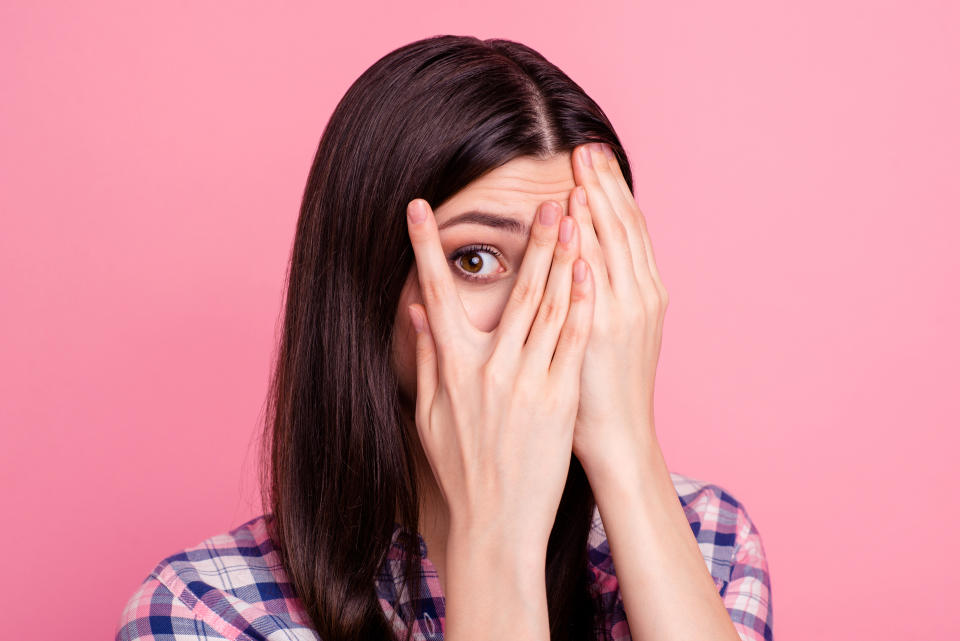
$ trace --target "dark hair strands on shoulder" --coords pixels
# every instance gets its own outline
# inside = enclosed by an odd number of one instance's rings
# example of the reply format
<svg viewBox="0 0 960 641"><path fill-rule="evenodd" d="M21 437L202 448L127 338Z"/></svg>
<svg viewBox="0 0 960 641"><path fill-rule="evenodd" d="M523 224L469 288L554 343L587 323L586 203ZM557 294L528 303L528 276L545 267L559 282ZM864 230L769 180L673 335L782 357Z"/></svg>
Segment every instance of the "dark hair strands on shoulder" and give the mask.
<svg viewBox="0 0 960 641"><path fill-rule="evenodd" d="M402 426L398 382L391 366L392 335L401 289L415 259L406 228L406 204L422 196L435 208L479 176L519 156L548 157L594 140L611 144L632 191L630 164L610 122L597 104L572 80L535 50L510 40L441 35L406 44L379 59L352 84L334 110L320 140L305 187L286 279L283 320L266 402L260 468L263 506L272 540L298 599L302 602L318 635L325 641L390 640L395 638L376 595L375 580L389 550L397 514L404 529L405 579L409 594L421 594L417 539L419 498L413 454L417 445ZM581 465L574 456L547 549L546 581L552 641L593 639L597 604L589 590L586 543L596 502Z"/></svg>

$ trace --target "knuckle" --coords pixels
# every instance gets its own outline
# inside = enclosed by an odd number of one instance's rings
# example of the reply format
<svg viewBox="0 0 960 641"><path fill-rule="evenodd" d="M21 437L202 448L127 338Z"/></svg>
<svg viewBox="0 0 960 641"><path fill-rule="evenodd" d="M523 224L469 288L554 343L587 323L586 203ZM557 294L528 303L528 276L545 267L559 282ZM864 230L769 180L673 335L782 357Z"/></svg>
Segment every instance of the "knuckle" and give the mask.
<svg viewBox="0 0 960 641"><path fill-rule="evenodd" d="M625 225L619 220L615 220L611 225L611 231L614 237L616 242L621 243L626 242L627 238L627 231Z"/></svg>
<svg viewBox="0 0 960 641"><path fill-rule="evenodd" d="M578 249L575 242L571 242L567 243L558 242L554 250L554 262L567 263L572 262L579 254Z"/></svg>
<svg viewBox="0 0 960 641"><path fill-rule="evenodd" d="M511 291L511 300L516 304L520 306L526 305L532 297L533 291L531 283L525 279L518 279Z"/></svg>
<svg viewBox="0 0 960 641"><path fill-rule="evenodd" d="M449 294L446 284L442 280L427 277L421 285L421 292L424 299L434 303L438 303L446 299Z"/></svg>
<svg viewBox="0 0 960 641"><path fill-rule="evenodd" d="M416 358L419 365L423 365L429 362L432 357L433 350L430 347L427 340L423 339L418 339L415 350L416 354Z"/></svg>
<svg viewBox="0 0 960 641"><path fill-rule="evenodd" d="M540 307L539 314L541 324L553 325L561 316L564 312L563 306L557 301L553 300L544 300Z"/></svg>
<svg viewBox="0 0 960 641"><path fill-rule="evenodd" d="M547 249L552 247L556 241L555 235L548 229L540 227L540 228L531 233L531 242L534 247L538 249Z"/></svg>
<svg viewBox="0 0 960 641"><path fill-rule="evenodd" d="M647 317L655 316L661 310L661 302L658 295L647 295L642 297L642 307Z"/></svg>
<svg viewBox="0 0 960 641"><path fill-rule="evenodd" d="M583 283L574 283L574 286L571 290L571 303L578 303L588 301L589 293Z"/></svg>
<svg viewBox="0 0 960 641"><path fill-rule="evenodd" d="M560 341L565 341L568 346L577 346L584 340L587 334L580 324L576 322L567 325Z"/></svg>

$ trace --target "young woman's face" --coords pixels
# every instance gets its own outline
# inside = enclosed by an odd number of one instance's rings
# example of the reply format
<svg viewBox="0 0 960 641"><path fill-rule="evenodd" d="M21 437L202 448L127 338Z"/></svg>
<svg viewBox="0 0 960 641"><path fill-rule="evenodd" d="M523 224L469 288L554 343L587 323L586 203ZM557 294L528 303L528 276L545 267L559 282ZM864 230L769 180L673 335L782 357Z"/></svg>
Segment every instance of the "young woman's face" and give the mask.
<svg viewBox="0 0 960 641"><path fill-rule="evenodd" d="M490 332L498 325L524 256L529 238L529 230L539 205L546 200L556 200L567 214L569 193L575 187L569 151L542 161L529 157L516 158L492 170L463 188L434 211L437 220L442 248L468 318L475 327ZM413 303L423 304L415 262L402 289L395 322L393 362L405 403L411 408L416 399L416 366L415 353L416 337L406 307ZM487 221L477 217L459 220L467 212L480 212L497 218ZM497 220L511 220L518 224L513 227L490 225Z"/></svg>

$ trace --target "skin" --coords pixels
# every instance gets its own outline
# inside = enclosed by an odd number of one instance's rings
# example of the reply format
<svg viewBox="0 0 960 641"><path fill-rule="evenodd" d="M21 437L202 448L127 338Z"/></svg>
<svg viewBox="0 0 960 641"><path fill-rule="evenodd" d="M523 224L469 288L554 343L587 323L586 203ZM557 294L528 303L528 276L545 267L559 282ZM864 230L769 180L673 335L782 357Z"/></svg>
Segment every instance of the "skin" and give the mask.
<svg viewBox="0 0 960 641"><path fill-rule="evenodd" d="M478 178L433 211L439 227L459 213L476 210L517 218L528 230L542 201L555 200L566 215L569 196L575 185L570 152L543 160L527 157L516 158ZM490 331L497 326L514 285L528 243L529 233L518 234L476 223L463 223L439 230L443 252L447 256L459 248L480 243L492 246L503 254L498 257L484 251L466 256L450 266L459 295L471 324L483 331ZM394 339L394 370L397 374L405 413L405 425L416 444L416 466L423 490L419 530L427 546L428 558L437 570L441 587L445 586L445 564L449 526L449 512L419 442L414 417L417 381L416 374L416 335L406 308L413 303L424 304L415 263L402 289L396 319ZM470 258L483 262L478 270L488 280L476 281L462 277L469 274Z"/></svg>
<svg viewBox="0 0 960 641"><path fill-rule="evenodd" d="M593 143L547 160L517 158L478 179L434 212L438 226L466 209L480 209L513 216L529 226L540 202L553 198L577 221L581 254L595 276L594 317L582 365L577 417L572 446L591 483L615 562L624 607L633 638L653 640L703 638L735 640L740 639L720 598L677 497L655 433L653 405L654 380L668 296L659 275L644 218L608 148ZM527 239L473 224L440 230L440 241L447 256L459 246L482 242L501 250L503 266L484 267L494 277L485 285L455 277L457 290L471 323L486 332L496 326L511 292ZM423 304L415 268L411 270L398 306L394 360L408 412L408 429L417 436L413 415L416 395L416 340L407 311L409 303ZM427 493L421 507L421 531L443 587L450 515L422 454L417 466ZM481 593L504 592L507 605L511 596L495 573L487 573ZM539 612L530 612L530 630L542 630L544 599L537 599ZM459 538L449 547L457 554L478 551ZM504 543L489 550L494 556L510 544ZM484 253L483 260L498 260Z"/></svg>

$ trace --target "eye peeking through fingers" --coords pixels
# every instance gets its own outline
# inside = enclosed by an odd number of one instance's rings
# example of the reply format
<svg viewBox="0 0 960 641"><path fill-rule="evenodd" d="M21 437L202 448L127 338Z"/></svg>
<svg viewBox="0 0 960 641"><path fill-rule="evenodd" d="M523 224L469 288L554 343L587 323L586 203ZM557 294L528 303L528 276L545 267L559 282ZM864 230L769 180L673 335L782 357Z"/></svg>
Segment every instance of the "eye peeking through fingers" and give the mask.
<svg viewBox="0 0 960 641"><path fill-rule="evenodd" d="M499 260L503 253L494 247L484 244L474 244L458 248L448 257L458 276L469 281L493 281L496 277L491 274L502 273L506 271ZM483 259L483 254L490 257Z"/></svg>

